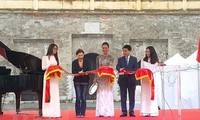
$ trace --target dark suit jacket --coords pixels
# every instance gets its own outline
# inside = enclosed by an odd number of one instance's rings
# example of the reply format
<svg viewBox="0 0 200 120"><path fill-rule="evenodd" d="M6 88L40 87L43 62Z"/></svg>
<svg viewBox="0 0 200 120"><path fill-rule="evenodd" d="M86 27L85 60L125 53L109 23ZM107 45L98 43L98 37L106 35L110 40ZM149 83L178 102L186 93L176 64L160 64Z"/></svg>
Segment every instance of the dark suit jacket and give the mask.
<svg viewBox="0 0 200 120"><path fill-rule="evenodd" d="M78 63L78 60L77 59L73 61L72 64L72 73L75 74L76 74L83 70L83 72L89 71L90 69L89 70L89 65L88 61L84 60L83 63L83 68L80 67ZM88 83L89 81L89 76L87 75L84 76L74 77L74 83Z"/></svg>
<svg viewBox="0 0 200 120"><path fill-rule="evenodd" d="M136 57L130 56L129 61L129 63L127 67L126 60L125 56L122 57L118 58L118 62L116 68L119 72L120 70L120 68L125 68L126 70L135 71L138 69L137 57L136 59ZM127 79L127 78L132 80L135 81L135 79L134 75L120 75L118 81L118 83L128 81L123 79Z"/></svg>

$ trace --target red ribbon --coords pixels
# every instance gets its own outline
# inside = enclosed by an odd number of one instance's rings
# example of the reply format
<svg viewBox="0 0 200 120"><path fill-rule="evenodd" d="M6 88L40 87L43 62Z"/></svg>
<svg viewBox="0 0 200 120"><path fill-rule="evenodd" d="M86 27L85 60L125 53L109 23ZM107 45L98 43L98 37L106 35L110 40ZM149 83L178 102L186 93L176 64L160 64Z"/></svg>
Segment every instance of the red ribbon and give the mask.
<svg viewBox="0 0 200 120"><path fill-rule="evenodd" d="M109 81L112 86L114 83L114 79L115 81L116 76L114 72L114 69L112 67L108 66L104 66L100 67L100 68L96 70L88 71L87 74L99 74L97 75L101 77L102 76L108 76L109 77ZM87 73L80 73L76 74L71 74L76 77L85 75Z"/></svg>
<svg viewBox="0 0 200 120"><path fill-rule="evenodd" d="M57 75L58 79L61 79L62 73L62 68L60 66L56 65L54 66L49 66L47 70L46 71L46 77L45 75L46 80L45 95L45 101L46 103L50 102L50 78L53 77L57 77L54 75Z"/></svg>
<svg viewBox="0 0 200 120"><path fill-rule="evenodd" d="M128 70L127 70L123 68L123 69L120 70L118 74L120 75L129 74L134 74L136 72Z"/></svg>
<svg viewBox="0 0 200 120"><path fill-rule="evenodd" d="M137 72L133 71L127 70L123 68L124 69L122 69L116 74L121 75L128 74L132 74L134 75L135 73L136 80L139 80L143 78L148 78L149 81L151 86L151 100L154 100L154 86L155 88L153 74L154 73L150 72L152 71L146 68L140 68L135 71ZM106 66L102 66L102 67L96 70L90 71L87 72L87 74L96 74L96 73L100 76L108 76L110 77L109 81L112 86L116 77L115 72L114 74L114 69L112 67ZM80 76L85 75L85 73L79 73L77 74L71 74L75 76Z"/></svg>
<svg viewBox="0 0 200 120"><path fill-rule="evenodd" d="M146 68L141 68L137 69L135 74L136 78L136 80L139 80L143 78L148 78L149 81L151 86L151 100L154 100L154 90L155 86L154 83L154 79L152 71Z"/></svg>
<svg viewBox="0 0 200 120"><path fill-rule="evenodd" d="M6 59L7 59L6 52L4 48L0 47L0 55L1 55Z"/></svg>

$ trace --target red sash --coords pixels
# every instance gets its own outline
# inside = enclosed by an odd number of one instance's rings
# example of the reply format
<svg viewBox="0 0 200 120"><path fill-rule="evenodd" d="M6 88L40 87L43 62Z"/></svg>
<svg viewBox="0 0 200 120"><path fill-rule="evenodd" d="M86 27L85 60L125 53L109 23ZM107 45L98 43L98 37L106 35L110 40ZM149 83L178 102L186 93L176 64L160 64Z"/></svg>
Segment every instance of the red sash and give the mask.
<svg viewBox="0 0 200 120"><path fill-rule="evenodd" d="M45 75L46 80L45 95L45 101L46 103L50 102L50 79L51 77L55 77L55 74L57 74L57 76L60 80L61 79L62 73L62 68L60 66L56 65L54 66L49 66L47 70L46 71L46 77Z"/></svg>
<svg viewBox="0 0 200 120"><path fill-rule="evenodd" d="M138 69L137 69L135 74L136 80L139 80L143 78L148 78L149 81L151 86L151 100L154 100L154 87L155 87L154 83L154 79L152 71L146 68L140 68Z"/></svg>
<svg viewBox="0 0 200 120"><path fill-rule="evenodd" d="M110 85L113 85L114 83L114 79L115 81L116 76L114 72L114 69L111 67L107 66L103 66L99 69L98 69L97 73L98 71L98 76L101 76L99 77L104 76L108 76L109 77L109 81Z"/></svg>

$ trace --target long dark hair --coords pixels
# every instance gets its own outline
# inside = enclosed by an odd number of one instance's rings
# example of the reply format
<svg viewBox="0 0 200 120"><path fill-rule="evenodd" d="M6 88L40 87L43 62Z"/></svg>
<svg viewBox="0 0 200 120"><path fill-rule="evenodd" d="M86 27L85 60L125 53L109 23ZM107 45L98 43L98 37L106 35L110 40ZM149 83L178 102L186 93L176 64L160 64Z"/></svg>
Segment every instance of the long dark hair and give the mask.
<svg viewBox="0 0 200 120"><path fill-rule="evenodd" d="M108 42L104 42L103 41L102 46L105 45L107 45L108 49L109 47L109 43Z"/></svg>
<svg viewBox="0 0 200 120"><path fill-rule="evenodd" d="M54 47L56 46L57 48L59 47L55 44L50 44L48 48L48 50L46 56L48 56L50 60L50 56L52 55ZM54 53L54 56L56 60L58 65L59 65L58 53L57 51L55 55Z"/></svg>
<svg viewBox="0 0 200 120"><path fill-rule="evenodd" d="M156 64L154 63L159 62L159 60L156 52L153 46L149 46L145 49L147 50L148 48L150 51L150 63L152 64ZM147 62L148 62L148 59L147 54L143 60Z"/></svg>

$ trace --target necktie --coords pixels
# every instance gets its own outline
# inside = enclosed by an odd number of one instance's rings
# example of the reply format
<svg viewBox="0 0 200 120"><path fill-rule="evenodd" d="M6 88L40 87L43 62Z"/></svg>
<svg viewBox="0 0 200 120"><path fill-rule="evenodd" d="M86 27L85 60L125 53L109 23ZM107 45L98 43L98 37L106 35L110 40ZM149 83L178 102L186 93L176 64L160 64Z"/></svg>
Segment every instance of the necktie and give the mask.
<svg viewBox="0 0 200 120"><path fill-rule="evenodd" d="M126 56L126 61L128 67L129 61L128 56L127 58Z"/></svg>

